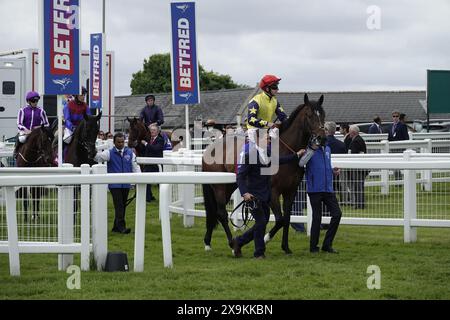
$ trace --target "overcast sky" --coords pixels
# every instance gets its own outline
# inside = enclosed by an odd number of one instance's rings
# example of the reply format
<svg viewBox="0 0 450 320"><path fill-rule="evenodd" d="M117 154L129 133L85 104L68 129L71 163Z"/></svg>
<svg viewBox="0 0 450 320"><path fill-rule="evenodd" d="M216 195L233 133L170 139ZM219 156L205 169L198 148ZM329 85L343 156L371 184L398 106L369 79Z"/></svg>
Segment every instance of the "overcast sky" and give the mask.
<svg viewBox="0 0 450 320"><path fill-rule="evenodd" d="M450 0L386 0L382 1L346 0L319 0L313 1L291 0L196 0L198 61L208 70L230 75L235 82L252 86L265 74L270 73L282 78L280 85L281 91L313 91L426 90L426 69L450 69ZM107 49L115 52L116 61L115 96L131 94L130 83L132 74L142 68L144 59L153 54L170 52L170 31L169 0L106 0L106 19ZM0 0L0 52L38 47L37 0ZM88 50L89 33L101 32L102 23L101 8L102 0L81 0L81 16L82 48Z"/></svg>

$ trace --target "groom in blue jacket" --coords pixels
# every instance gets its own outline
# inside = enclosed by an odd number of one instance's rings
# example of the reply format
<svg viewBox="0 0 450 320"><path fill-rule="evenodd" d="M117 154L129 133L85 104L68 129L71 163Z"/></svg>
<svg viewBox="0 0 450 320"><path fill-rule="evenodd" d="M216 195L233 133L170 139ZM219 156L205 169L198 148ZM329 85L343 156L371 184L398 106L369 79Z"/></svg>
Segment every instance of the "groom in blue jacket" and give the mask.
<svg viewBox="0 0 450 320"><path fill-rule="evenodd" d="M318 245L320 234L320 228L322 216L322 203L326 204L330 212L331 218L329 229L327 231L322 246L322 251L330 253L338 253L332 246L340 221L342 214L333 189L333 174L339 175L339 169L331 167L331 152L329 146L317 145L312 146L315 151L312 157L306 165L306 172L307 192L311 202L313 216L312 221L310 241L310 253L316 253L320 251Z"/></svg>

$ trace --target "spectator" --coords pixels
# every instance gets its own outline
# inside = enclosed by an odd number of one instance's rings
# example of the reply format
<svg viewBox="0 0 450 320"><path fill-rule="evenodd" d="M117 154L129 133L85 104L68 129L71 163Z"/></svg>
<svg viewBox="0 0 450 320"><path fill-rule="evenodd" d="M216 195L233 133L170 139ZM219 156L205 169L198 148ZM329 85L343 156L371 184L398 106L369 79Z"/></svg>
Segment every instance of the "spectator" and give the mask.
<svg viewBox="0 0 450 320"><path fill-rule="evenodd" d="M160 133L160 128L155 124L150 124L150 134L151 136L149 141L142 140L140 144L137 147L139 154L141 154L145 157L163 157L163 151L165 142L163 138ZM151 165L145 165L143 172L159 172L159 167L155 163ZM152 193L151 184L148 184L146 191L146 201L150 202L156 199L155 198Z"/></svg>
<svg viewBox="0 0 450 320"><path fill-rule="evenodd" d="M104 132L100 130L97 135L96 143L96 147L97 146L104 144L105 136Z"/></svg>
<svg viewBox="0 0 450 320"><path fill-rule="evenodd" d="M332 186L333 174L339 174L339 169L331 167L331 151L329 146L315 145L310 146L315 150L314 154L306 165L306 171L307 191L311 204L313 217L312 221L310 241L310 253L317 253L320 251L318 246L320 234L320 228L322 216L322 204L324 204L329 208L331 217L330 225L326 233L322 246L322 251L330 253L338 253L333 247L333 241L337 232L342 213L340 209Z"/></svg>
<svg viewBox="0 0 450 320"><path fill-rule="evenodd" d="M347 151L348 150L352 139L351 138L349 135L349 125L347 124L341 124L340 131L340 132L344 137L344 143L346 147Z"/></svg>
<svg viewBox="0 0 450 320"><path fill-rule="evenodd" d="M140 172L140 169L136 162L136 158L132 150L125 146L124 134L118 132L114 137L114 148L97 153L95 160L98 162L107 161L107 169L108 173L123 173ZM111 184L108 186L112 196L115 210L115 217L112 232L116 232L124 234L130 233L130 228L126 228L125 216L126 208L126 204L128 197L130 187L130 184Z"/></svg>
<svg viewBox="0 0 450 320"><path fill-rule="evenodd" d="M162 110L159 106L155 105L155 96L151 94L145 97L146 105L141 111L139 117L148 127L152 124L157 124L155 125L161 126L164 122L164 116Z"/></svg>
<svg viewBox="0 0 450 320"><path fill-rule="evenodd" d="M398 141L409 140L409 136L408 131L406 124L400 121L400 112L396 110L392 111L393 123L389 131L388 136L388 140L391 141ZM395 180L401 180L401 171L399 170L393 170ZM393 153L398 153L403 152L404 149L399 149L391 151Z"/></svg>
<svg viewBox="0 0 450 320"><path fill-rule="evenodd" d="M391 141L397 141L408 140L409 138L408 131L406 125L402 122L400 120L400 112L395 110L392 112L393 122L393 123L388 133L388 140Z"/></svg>
<svg viewBox="0 0 450 320"><path fill-rule="evenodd" d="M369 172L368 170L360 169L353 169L351 175L351 183L354 200L353 204L355 209L365 209L365 204L364 181ZM355 125L350 126L349 134L352 139L350 146L350 154L356 154L367 153L367 148L364 140L359 134L359 127Z"/></svg>
<svg viewBox="0 0 450 320"><path fill-rule="evenodd" d="M326 122L324 126L325 132L327 136L327 144L330 148L331 152L331 154L343 154L347 153L347 149L344 142L340 141L341 140L336 139L335 135L336 129L337 126L335 122L329 121L330 122Z"/></svg>
<svg viewBox="0 0 450 320"><path fill-rule="evenodd" d="M373 122L371 126L369 128L368 133L371 134L379 134L383 133L381 125L381 118L378 116L376 116L373 120Z"/></svg>

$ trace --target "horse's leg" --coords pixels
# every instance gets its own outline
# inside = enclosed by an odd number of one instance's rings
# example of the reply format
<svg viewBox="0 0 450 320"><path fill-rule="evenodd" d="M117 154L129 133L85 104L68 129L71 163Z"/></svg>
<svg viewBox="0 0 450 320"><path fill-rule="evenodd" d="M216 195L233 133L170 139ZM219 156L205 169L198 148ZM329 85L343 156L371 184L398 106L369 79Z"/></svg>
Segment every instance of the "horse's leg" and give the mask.
<svg viewBox="0 0 450 320"><path fill-rule="evenodd" d="M271 240L272 240L275 235L282 226L283 228L283 223L282 216L281 207L279 199L279 194L275 192L272 191L271 200L270 206L275 217L275 224L273 228L265 235L264 239L265 243L267 243Z"/></svg>
<svg viewBox="0 0 450 320"><path fill-rule="evenodd" d="M204 238L204 243L206 252L207 251L211 250L211 242L212 234L214 229L217 225L217 205L215 193L212 185L204 184L202 185L204 202L206 217L206 232Z"/></svg>
<svg viewBox="0 0 450 320"><path fill-rule="evenodd" d="M223 227L227 237L229 247L232 248L232 234L229 225L228 220L228 213L226 209L226 204L229 202L234 191L237 187L237 184L227 184L225 187L225 197L220 197L221 200L224 199L224 201L218 201L218 218Z"/></svg>
<svg viewBox="0 0 450 320"><path fill-rule="evenodd" d="M24 218L24 222L27 222L28 220L27 210L28 208L28 203L26 199L27 195L27 187L20 187L16 192L16 199L17 199L22 202L22 207Z"/></svg>
<svg viewBox="0 0 450 320"><path fill-rule="evenodd" d="M32 206L33 218L34 220L38 221L40 217L39 216L40 209L39 207L40 203L40 199L42 190L41 187L31 187L32 202Z"/></svg>
<svg viewBox="0 0 450 320"><path fill-rule="evenodd" d="M80 207L80 197L81 187L77 185L75 186L74 187L73 193L74 199L74 210L73 215L74 223L76 226L76 223L77 213Z"/></svg>
<svg viewBox="0 0 450 320"><path fill-rule="evenodd" d="M281 248L284 250L286 254L291 254L292 252L289 248L288 242L288 238L290 222L291 211L295 196L295 192L294 194L291 194L283 195L283 214L284 212L283 219L283 232Z"/></svg>

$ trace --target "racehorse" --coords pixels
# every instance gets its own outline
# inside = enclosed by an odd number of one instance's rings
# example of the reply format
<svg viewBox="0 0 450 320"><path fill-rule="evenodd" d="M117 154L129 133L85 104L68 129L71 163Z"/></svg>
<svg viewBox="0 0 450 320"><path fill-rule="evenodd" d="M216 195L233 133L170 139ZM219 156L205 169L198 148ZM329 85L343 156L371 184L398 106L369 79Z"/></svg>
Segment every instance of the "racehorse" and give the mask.
<svg viewBox="0 0 450 320"><path fill-rule="evenodd" d="M83 120L79 124L74 131L71 143L67 146L67 150L65 152L64 163L71 163L75 167L80 167L81 164L86 164L93 165L97 163L93 160L97 152L96 147L96 141L99 130L99 121L102 114L101 112L96 116L91 116L84 114Z"/></svg>
<svg viewBox="0 0 450 320"><path fill-rule="evenodd" d="M128 139L128 147L135 148L136 152L136 156L141 156L139 150L138 145L142 140L149 141L150 139L150 130L141 119L135 117L131 119L127 117L127 121L130 123L130 127ZM172 136L172 132L168 131L161 131L161 134L165 134L168 138L170 140ZM181 141L172 141L171 139L172 148L176 146Z"/></svg>
<svg viewBox="0 0 450 320"><path fill-rule="evenodd" d="M19 146L17 151L16 162L16 167L49 167L53 165L54 157L54 153L52 147L52 143L54 136L51 130L43 125L39 126L41 127L34 128L28 136L26 143ZM39 218L40 206L40 198L42 194L42 187L30 187L30 191L32 198L32 211L33 209L32 218L33 220ZM29 204L27 187L23 187L18 190L18 198L23 198L24 218L25 222L28 220L27 215Z"/></svg>
<svg viewBox="0 0 450 320"><path fill-rule="evenodd" d="M310 101L307 94L304 94L304 103L297 107L286 121L281 124L279 138L279 155L285 155L294 152L306 147L311 138L318 137L325 138L324 126L325 112L322 107L323 95L316 101ZM302 179L304 174L304 168L299 166L295 161L288 164L279 166L278 172L271 177L271 199L270 206L274 214L276 222L274 226L265 237L266 242L270 241L279 229L283 228L282 247L286 254L292 253L288 244L288 234L291 210L299 183ZM236 184L225 184L203 185L204 202L206 214L206 233L204 238L205 250L210 250L212 233L219 222L223 225L229 244L232 249L231 241L232 237L228 222L228 214L226 210L226 205L229 201L233 192L237 188ZM202 170L206 172L235 172L237 159L245 140L234 136L216 142L207 148L202 158ZM214 156L217 152L216 147L222 152L223 158L218 161L205 158L210 155ZM283 196L283 214L281 210L279 195ZM234 159L231 163L227 163L225 159Z"/></svg>

